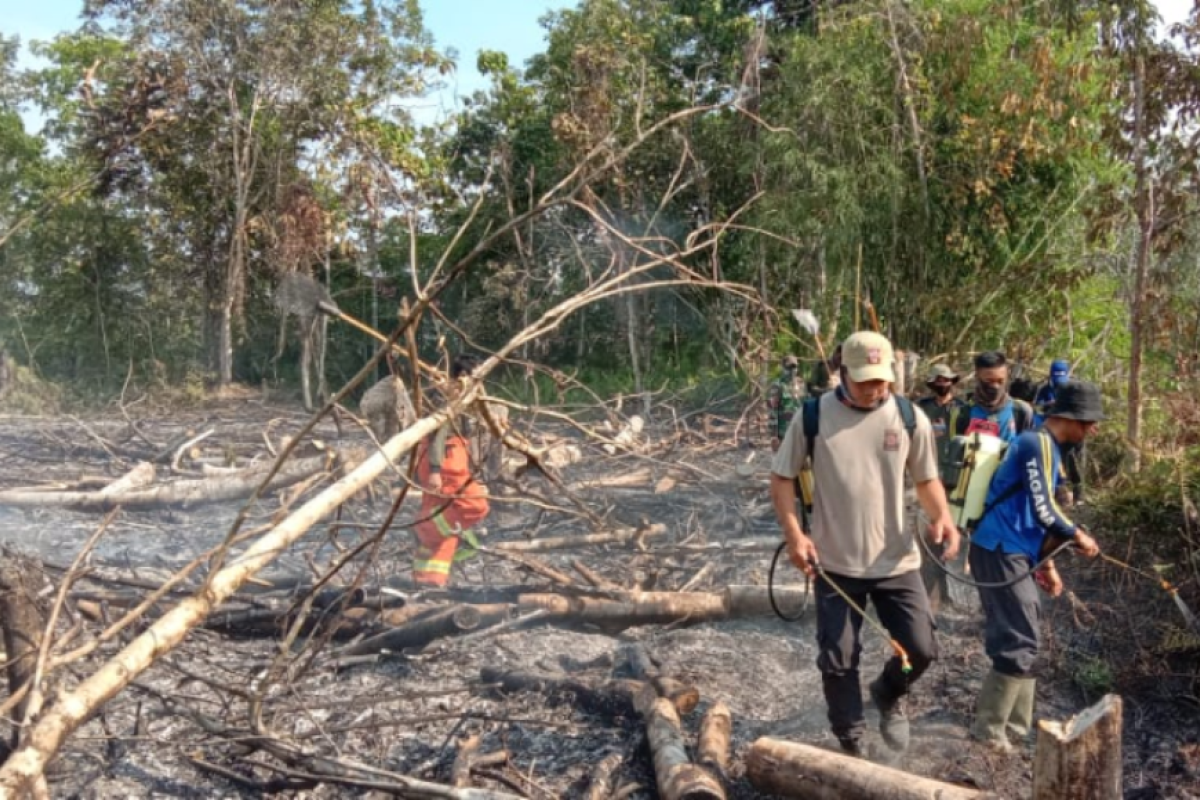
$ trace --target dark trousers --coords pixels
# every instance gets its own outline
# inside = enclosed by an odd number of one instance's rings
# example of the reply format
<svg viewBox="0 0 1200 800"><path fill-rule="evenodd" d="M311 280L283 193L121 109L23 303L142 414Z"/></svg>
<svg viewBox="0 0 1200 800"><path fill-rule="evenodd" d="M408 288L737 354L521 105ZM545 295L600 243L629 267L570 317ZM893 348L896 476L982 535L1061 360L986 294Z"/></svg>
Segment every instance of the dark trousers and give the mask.
<svg viewBox="0 0 1200 800"><path fill-rule="evenodd" d="M918 569L898 576L879 579L866 579L828 575L859 607L865 607L868 598L875 607L880 622L908 653L912 671L905 675L899 656L893 656L884 667L881 677L882 700L891 701L908 693L911 683L921 676L938 655L934 631L935 627L927 594ZM858 668L862 648L861 641L862 618L822 577L815 582L817 617L818 657L817 664L822 674L829 719L834 735L841 739L859 739L866 726Z"/></svg>
<svg viewBox="0 0 1200 800"><path fill-rule="evenodd" d="M1027 556L994 551L972 544L968 556L973 579L980 583L1003 583L1024 574L1024 578L1005 588L978 588L985 617L985 649L996 671L1007 676L1022 678L1032 677L1033 666L1040 646L1041 610L1036 584L1029 574L1032 564Z"/></svg>

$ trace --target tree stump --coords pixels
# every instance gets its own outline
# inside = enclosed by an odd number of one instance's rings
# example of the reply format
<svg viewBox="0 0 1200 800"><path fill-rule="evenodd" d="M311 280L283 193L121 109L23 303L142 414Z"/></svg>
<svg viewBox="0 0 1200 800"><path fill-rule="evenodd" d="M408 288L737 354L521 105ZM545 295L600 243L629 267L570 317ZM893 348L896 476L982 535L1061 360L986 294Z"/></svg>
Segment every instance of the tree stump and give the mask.
<svg viewBox="0 0 1200 800"><path fill-rule="evenodd" d="M1033 800L1119 800L1122 796L1122 702L1120 696L1108 694L1093 706L1063 723L1045 720L1039 721L1034 765Z"/></svg>

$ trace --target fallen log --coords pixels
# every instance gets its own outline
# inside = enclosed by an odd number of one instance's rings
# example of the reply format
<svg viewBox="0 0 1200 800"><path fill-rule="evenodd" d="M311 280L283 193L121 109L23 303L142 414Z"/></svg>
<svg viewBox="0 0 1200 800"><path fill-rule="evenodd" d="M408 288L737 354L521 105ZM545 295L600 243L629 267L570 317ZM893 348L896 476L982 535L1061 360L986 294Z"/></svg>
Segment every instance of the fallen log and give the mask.
<svg viewBox="0 0 1200 800"><path fill-rule="evenodd" d="M725 599L720 595L708 593L635 592L622 599L609 599L593 597L572 597L548 594L527 594L519 597L518 606L521 610L542 609L557 617L616 627L626 627L635 625L672 623L685 621L699 622L727 617Z"/></svg>
<svg viewBox="0 0 1200 800"><path fill-rule="evenodd" d="M661 675L657 666L642 643L632 643L622 647L622 654L630 676L634 679L644 682L654 689L657 696L670 699L680 714L689 714L699 704L700 694L697 688L670 677Z"/></svg>
<svg viewBox="0 0 1200 800"><path fill-rule="evenodd" d="M642 541L648 538L661 536L667 533L666 525L654 524L638 528L624 528L615 531L555 537L525 541L502 542L493 545L493 549L523 552L532 552L581 547L600 544L623 544Z"/></svg>
<svg viewBox="0 0 1200 800"><path fill-rule="evenodd" d="M713 770L720 776L725 776L728 770L730 754L732 723L731 712L725 703L717 701L705 714L701 722L698 738L697 761L700 765Z"/></svg>
<svg viewBox="0 0 1200 800"><path fill-rule="evenodd" d="M470 386L450 406L417 422L383 445L381 449L250 544L246 549L210 576L203 589L181 601L75 687L61 692L53 703L26 732L25 745L11 755L0 768L0 800L13 797L40 778L47 763L55 756L67 738L104 704L141 675L160 656L176 647L210 612L338 506L362 490L383 471L471 402L478 393L478 386Z"/></svg>
<svg viewBox="0 0 1200 800"><path fill-rule="evenodd" d="M768 586L762 585L730 585L723 590L723 598L731 618L762 616L773 616L775 612L771 605ZM804 606L808 610L816 607L810 600L810 589L804 585L776 585L773 590L776 602L783 613L789 616Z"/></svg>
<svg viewBox="0 0 1200 800"><path fill-rule="evenodd" d="M660 698L656 690L646 682L627 679L589 680L558 675L519 671L507 671L501 668L485 667L480 672L481 682L493 686L501 692L529 691L544 694L555 700L569 696L580 708L615 718L630 718L641 715L656 702L661 699L672 702L666 698Z"/></svg>
<svg viewBox="0 0 1200 800"><path fill-rule="evenodd" d="M24 718L31 695L29 683L34 678L39 649L42 641L43 623L36 601L41 588L39 578L40 570L32 569L26 560L6 551L0 554L0 626L2 630L9 696L15 698L21 691L26 693L8 716L19 722ZM10 743L0 742L0 755L6 755L17 746L21 728L14 725Z"/></svg>
<svg viewBox="0 0 1200 800"><path fill-rule="evenodd" d="M338 656L351 656L383 652L400 653L408 649L418 649L437 639L486 627L502 620L508 615L511 607L503 603L485 606L460 605L435 609L429 614L411 620L400 626L387 630L345 647L339 652Z"/></svg>
<svg viewBox="0 0 1200 800"><path fill-rule="evenodd" d="M0 506L29 507L43 507L52 506L84 511L107 511L119 506L126 510L141 510L173 506L190 507L248 497L257 490L270 465L244 470L234 475L195 480L183 480L147 488L135 488L114 492L103 490L87 492L51 492L18 490L0 492ZM292 461L284 465L268 484L268 491L288 486L333 466L333 458L328 453L316 457Z"/></svg>
<svg viewBox="0 0 1200 800"><path fill-rule="evenodd" d="M623 761L620 753L611 753L596 765L591 774L588 788L584 796L585 800L608 800L612 794L614 787L614 780L616 771Z"/></svg>
<svg viewBox="0 0 1200 800"><path fill-rule="evenodd" d="M99 494L111 496L121 495L131 490L152 484L156 477L156 471L152 463L146 462L141 462L130 471L120 478L99 489Z"/></svg>
<svg viewBox="0 0 1200 800"><path fill-rule="evenodd" d="M1121 750L1123 715L1122 700L1118 695L1108 694L1095 705L1063 723L1045 720L1039 721L1034 762L1033 800L1105 800L1122 797L1123 768Z"/></svg>
<svg viewBox="0 0 1200 800"><path fill-rule="evenodd" d="M718 781L704 769L692 763L688 758L682 735L679 717L673 705L665 698L658 698L646 714L646 724L647 736L652 754L659 795L664 800L725 800L724 789Z"/></svg>
<svg viewBox="0 0 1200 800"><path fill-rule="evenodd" d="M746 757L746 776L755 789L763 793L807 800L982 800L997 797L984 792L918 776L856 758L807 745L763 737L754 742Z"/></svg>

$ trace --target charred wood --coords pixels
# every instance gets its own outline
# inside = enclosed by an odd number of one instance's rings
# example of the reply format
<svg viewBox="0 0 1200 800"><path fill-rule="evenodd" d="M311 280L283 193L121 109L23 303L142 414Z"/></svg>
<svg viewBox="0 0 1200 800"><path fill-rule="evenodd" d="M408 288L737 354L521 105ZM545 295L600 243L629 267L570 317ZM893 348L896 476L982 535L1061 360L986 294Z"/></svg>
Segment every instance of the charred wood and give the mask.
<svg viewBox="0 0 1200 800"><path fill-rule="evenodd" d="M620 767L623 759L620 753L611 753L599 762L591 773L589 785L585 795L585 800L607 800L612 796L616 774L616 770Z"/></svg>
<svg viewBox="0 0 1200 800"><path fill-rule="evenodd" d="M562 595L536 594L521 595L517 606L522 610L542 609L557 617L617 627L647 624L661 624L685 621L698 622L724 618L727 614L724 598L720 595L706 593L634 592L620 600L589 597L567 597Z"/></svg>
<svg viewBox="0 0 1200 800"><path fill-rule="evenodd" d="M722 785L708 772L690 761L684 744L679 717L674 706L665 698L658 698L645 716L648 742L652 753L659 796L665 800L724 800L725 794Z"/></svg>
<svg viewBox="0 0 1200 800"><path fill-rule="evenodd" d="M509 614L510 606L497 604L485 606L460 605L437 609L427 615L410 621L400 626L379 633L343 648L339 655L351 656L383 652L400 653L407 649L418 649L437 639L470 631L499 622Z"/></svg>
<svg viewBox="0 0 1200 800"><path fill-rule="evenodd" d="M36 576L40 575L40 570L32 569L27 559L6 552L0 555L0 623L3 627L7 678L10 698L24 691L26 697L18 703L11 715L16 720L23 719L31 694L27 685L34 677L38 653L42 638L43 624L36 600L40 586ZM14 728L11 738L11 747L16 748L20 729ZM9 748L0 744L0 754L7 756Z"/></svg>

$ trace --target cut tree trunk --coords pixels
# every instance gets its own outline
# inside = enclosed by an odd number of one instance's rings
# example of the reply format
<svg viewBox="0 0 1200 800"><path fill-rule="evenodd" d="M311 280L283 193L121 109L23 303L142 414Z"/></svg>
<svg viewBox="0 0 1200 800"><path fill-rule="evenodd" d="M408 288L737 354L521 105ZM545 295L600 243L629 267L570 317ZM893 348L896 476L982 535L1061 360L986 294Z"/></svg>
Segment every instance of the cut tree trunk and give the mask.
<svg viewBox="0 0 1200 800"><path fill-rule="evenodd" d="M761 738L754 742L746 757L746 775L751 784L761 792L778 796L811 800L982 800L996 797L980 791L921 777L859 759L811 746L768 738Z"/></svg>
<svg viewBox="0 0 1200 800"><path fill-rule="evenodd" d="M724 600L731 618L762 616L772 616L775 612L771 605L767 585L732 585L724 588ZM776 585L773 590L776 603L784 614L790 616L803 607L808 610L816 606L810 600L810 590L807 586L784 585Z"/></svg>
<svg viewBox="0 0 1200 800"><path fill-rule="evenodd" d="M732 722L730 709L725 703L718 701L707 711L702 719L698 738L697 761L700 765L713 770L723 776L727 773L730 755Z"/></svg>
<svg viewBox="0 0 1200 800"><path fill-rule="evenodd" d="M34 676L43 623L35 601L40 589L40 569L32 569L28 561L8 552L0 553L0 625L3 629L8 684L10 697L22 690ZM25 717L26 706L32 693L27 693L25 699L19 702L11 713L11 718L19 721ZM20 732L15 726L11 738L11 747L16 747ZM7 755L9 749L0 742L0 754Z"/></svg>
<svg viewBox="0 0 1200 800"><path fill-rule="evenodd" d="M615 600L587 597L571 597L547 594L530 594L521 596L518 605L521 610L543 609L553 616L616 627L649 624L662 624L685 621L696 622L725 618L727 614L724 598L719 594L703 593L639 592L630 595L627 599Z"/></svg>
<svg viewBox="0 0 1200 800"><path fill-rule="evenodd" d="M682 736L679 717L674 706L666 699L658 698L646 715L647 736L652 754L659 795L664 800L725 800L724 788L712 775L689 760Z"/></svg>
<svg viewBox="0 0 1200 800"><path fill-rule="evenodd" d="M623 761L620 753L611 753L596 765L591 774L589 786L585 795L585 800L607 800L612 795L616 771Z"/></svg>
<svg viewBox="0 0 1200 800"><path fill-rule="evenodd" d="M271 465L264 465L229 475L197 480L183 480L148 488L137 488L113 493L106 489L93 492L46 492L25 490L0 492L0 506L33 507L53 506L88 511L106 511L119 506L126 510L139 510L175 506L189 507L247 497L255 492ZM291 485L333 466L331 455L324 454L316 457L291 461L282 467L267 486L271 490Z"/></svg>
<svg viewBox="0 0 1200 800"><path fill-rule="evenodd" d="M428 615L410 621L401 626L377 634L344 648L338 655L349 656L385 652L401 653L405 650L423 647L436 639L478 629L499 622L507 616L511 607L503 603L485 606L459 605L436 610Z"/></svg>
<svg viewBox="0 0 1200 800"><path fill-rule="evenodd" d="M643 710L660 699L653 687L640 680L583 680L566 676L527 672L508 672L497 667L485 667L480 670L479 679L486 684L495 685L501 692L537 692L554 697L570 697L580 708L608 716L629 718L641 715Z"/></svg>
<svg viewBox="0 0 1200 800"><path fill-rule="evenodd" d="M1034 767L1033 800L1119 800L1122 796L1122 730L1123 716L1122 699L1110 693L1093 706L1064 723L1044 720L1039 722Z"/></svg>

